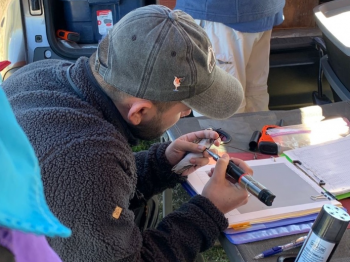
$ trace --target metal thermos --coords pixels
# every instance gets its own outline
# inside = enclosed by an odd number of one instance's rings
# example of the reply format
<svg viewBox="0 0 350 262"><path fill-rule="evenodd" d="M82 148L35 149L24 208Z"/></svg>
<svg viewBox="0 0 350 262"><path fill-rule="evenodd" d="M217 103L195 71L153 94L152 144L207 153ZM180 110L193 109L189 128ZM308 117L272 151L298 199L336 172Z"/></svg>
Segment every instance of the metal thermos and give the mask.
<svg viewBox="0 0 350 262"><path fill-rule="evenodd" d="M307 238L304 243L295 261L296 262L328 262L331 258L339 243L350 221L350 217L348 213L342 209L336 206L328 204L325 204L322 208L313 225L309 233Z"/></svg>

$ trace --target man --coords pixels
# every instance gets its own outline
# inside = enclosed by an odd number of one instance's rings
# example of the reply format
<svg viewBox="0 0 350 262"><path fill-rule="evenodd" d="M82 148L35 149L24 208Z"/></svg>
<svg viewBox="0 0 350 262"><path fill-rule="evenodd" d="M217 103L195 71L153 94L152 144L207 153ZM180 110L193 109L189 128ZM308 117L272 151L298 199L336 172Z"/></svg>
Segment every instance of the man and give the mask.
<svg viewBox="0 0 350 262"><path fill-rule="evenodd" d="M175 9L179 9L184 11L191 15L204 29L213 45L213 49L216 55L217 62L218 66L238 79L242 85L246 96L237 112L249 112L264 111L268 110L269 98L267 83L269 71L270 39L273 26L277 25L283 22L283 9L285 4L285 0L271 0L267 1L255 0L177 0ZM195 117L200 115L194 112Z"/></svg>
<svg viewBox="0 0 350 262"><path fill-rule="evenodd" d="M160 222L156 229L140 230L134 222L134 210L146 200L168 188L174 187L196 168L208 164L208 155L192 158L193 167L179 175L171 172L172 167L178 163L187 152L202 153L205 148L192 142L199 138L217 139L214 144L218 145L218 133L206 130L185 135L171 143L155 144L147 151L133 154L129 144L135 144L136 138L151 139L159 136L182 117L188 115L192 107L210 117L226 118L232 115L241 103L243 92L238 81L215 66L215 62L209 41L204 31L185 13L154 5L141 8L130 13L119 21L100 44L96 53L90 58L80 58L73 64L63 61L48 60L34 63L18 71L3 84L18 119L36 150L42 170L46 196L51 209L60 220L72 229L72 236L67 239L51 239L50 244L65 262L76 261L193 261L198 253L212 246L219 233L229 225L223 214L247 202L247 192L230 184L224 177L229 156L225 155L218 163L211 179L201 196L196 196L178 210L170 214ZM235 160L247 173L252 171L243 161ZM181 80L174 86L174 77Z"/></svg>

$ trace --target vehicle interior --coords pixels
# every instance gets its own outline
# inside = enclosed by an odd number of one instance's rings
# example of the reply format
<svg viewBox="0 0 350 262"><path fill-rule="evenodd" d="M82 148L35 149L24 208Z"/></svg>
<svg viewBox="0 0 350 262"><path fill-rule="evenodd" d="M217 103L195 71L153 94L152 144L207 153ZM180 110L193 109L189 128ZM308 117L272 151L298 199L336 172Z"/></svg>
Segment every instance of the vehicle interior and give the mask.
<svg viewBox="0 0 350 262"><path fill-rule="evenodd" d="M47 26L47 36L50 46L55 53L61 57L71 60L74 60L81 56L90 56L94 52L96 47L98 43L91 39L87 41L85 36L85 40L78 42L80 44L68 47L57 40L56 35L56 30L61 29L67 30L69 27L69 21L61 16L65 13L66 17L70 15L72 20L80 18L75 15L76 8L81 7L78 4L77 7L74 6L74 1L65 1L43 0L43 4L45 12L45 23ZM156 0L139 0L137 4L135 4L135 7L139 6L152 4L156 4ZM102 4L104 5L100 5L99 9L107 8L114 5ZM118 9L119 7L117 3L114 8ZM67 15L68 12L72 12L72 14ZM111 2L109 1L105 1L106 3ZM132 2L131 0L126 2Z"/></svg>
<svg viewBox="0 0 350 262"><path fill-rule="evenodd" d="M333 1L325 0L287 0L284 10L284 22L273 29L271 41L270 68L268 83L270 98L269 110L280 110L293 109L314 104L327 103L348 99L346 95L340 97L329 84L329 77L324 77L320 65L321 58L327 54L324 35L316 23L315 19L314 8L319 5ZM2 73L4 79L20 67L27 63L43 59L51 59L55 58L73 61L81 56L90 56L95 50L99 40L96 36L100 29L91 17L83 17L81 10L90 6L91 12L95 14L94 5L98 9L113 9L115 14L112 18L116 21L128 11L139 6L153 4L162 4L171 8L175 8L176 0L157 0L117 1L112 5L109 1L35 0L28 1L2 0L10 6L11 2L20 2L22 23L24 35L24 46L14 51L18 54L26 50L25 58L10 59L6 54L0 55L1 61L8 60L13 64L7 68L10 72L6 73L6 68ZM75 37L74 33L79 33L80 39L75 38L70 41L57 35L58 30L68 31L73 33L67 37ZM1 30L5 32L6 26L2 17ZM35 31L34 28L39 24L44 24L41 30ZM346 60L346 56L340 54L338 60ZM11 60L25 60L24 64ZM327 41L328 48L333 42ZM132 2L133 6L127 6ZM88 9L86 13L90 13Z"/></svg>

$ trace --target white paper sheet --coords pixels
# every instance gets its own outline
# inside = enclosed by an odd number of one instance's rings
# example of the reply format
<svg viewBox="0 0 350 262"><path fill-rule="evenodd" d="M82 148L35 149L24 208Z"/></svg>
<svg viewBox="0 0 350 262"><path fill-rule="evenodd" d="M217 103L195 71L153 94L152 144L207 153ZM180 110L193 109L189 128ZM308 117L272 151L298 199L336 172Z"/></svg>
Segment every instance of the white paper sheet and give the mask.
<svg viewBox="0 0 350 262"><path fill-rule="evenodd" d="M335 195L338 195L350 192L350 136L347 137L321 144L291 150L283 152L291 159L294 160L298 160L302 163L301 168L317 181L321 179L327 183L323 187L328 191Z"/></svg>

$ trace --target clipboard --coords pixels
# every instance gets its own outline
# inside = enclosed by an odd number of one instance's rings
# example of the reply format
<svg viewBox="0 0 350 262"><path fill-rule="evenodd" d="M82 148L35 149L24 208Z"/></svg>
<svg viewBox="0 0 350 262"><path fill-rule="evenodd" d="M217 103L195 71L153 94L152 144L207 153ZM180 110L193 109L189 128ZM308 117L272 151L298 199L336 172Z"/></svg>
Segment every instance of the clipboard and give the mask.
<svg viewBox="0 0 350 262"><path fill-rule="evenodd" d="M236 244L241 244L274 238L301 233L307 233L311 229L312 225L318 214L317 213L313 214L299 217L289 218L270 222L254 224L242 230L226 229L224 233L226 237L231 243ZM190 196L195 196L196 193L186 181L182 183L183 188L187 191Z"/></svg>
<svg viewBox="0 0 350 262"><path fill-rule="evenodd" d="M347 177L347 173L350 167L350 164L348 160L350 157L350 136L349 136L321 144L313 145L286 151L282 155L286 157L289 161L293 163L312 180L323 188L326 193L325 197L329 196L330 197L334 196L338 200L344 199L350 197L350 181Z"/></svg>
<svg viewBox="0 0 350 262"><path fill-rule="evenodd" d="M244 244L264 240L285 236L297 234L302 233L307 233L312 229L312 225L318 214L318 213L308 215L284 219L270 222L263 223L253 224L241 230L227 229L223 232L228 240L233 244ZM195 196L196 193L186 181L181 184L190 196ZM350 208L350 199L347 199L344 203L345 210L346 209ZM350 223L348 227L350 230Z"/></svg>
<svg viewBox="0 0 350 262"><path fill-rule="evenodd" d="M249 198L248 203L233 210L225 214L228 219L230 227L245 223L256 224L269 222L287 218L298 217L319 212L324 204L329 204L341 206L339 202L335 200L322 199L315 201L310 197L321 193L322 188L312 181L299 170L284 157L279 157L271 159L265 159L248 161L246 162L254 171L253 176L267 188L276 196L272 206L266 206L253 196ZM188 176L187 181L196 193L201 193L205 185L209 179L207 172L215 165L208 165L198 169Z"/></svg>
<svg viewBox="0 0 350 262"><path fill-rule="evenodd" d="M246 228L241 230L236 230L229 228L224 231L225 235L233 241L235 241L233 236L236 235L251 233L255 234L257 230L258 231L263 231L270 236L269 238L278 237L281 235L276 235L276 232L273 231L269 232L268 229L272 229L289 225L300 225L304 224L307 225L315 220L317 216L317 213L313 214L304 216L289 218L284 219L270 222L253 224ZM183 182L182 185L189 195L193 197L193 196L197 195L196 193L187 182ZM294 230L289 231L289 235L298 234L301 230L297 228L290 228ZM245 235L247 239L248 235ZM286 235L286 232L283 233ZM249 242L244 242L247 243Z"/></svg>
<svg viewBox="0 0 350 262"><path fill-rule="evenodd" d="M308 232L311 228L313 222L317 216L319 210L313 210L313 213L297 214L293 214L289 217L287 216L281 217L268 221L254 222L250 223L248 227L237 228L233 230L228 229L224 232L229 241L234 244L241 244L246 243L289 235ZM263 162L267 165L272 165L265 163L269 161L274 162L273 165L283 163L291 167L294 166L284 157L278 157L269 159L251 161L251 167L255 162L259 167L259 162ZM319 194L322 189L314 183L307 180L310 180L298 170L298 176L303 180L295 181L299 183L308 183L319 190L317 191L312 191ZM187 181L182 184L185 190L192 196L196 195L196 192L192 186ZM336 204L340 205L340 203L332 199L332 204ZM189 178L190 182L194 182L192 178ZM232 155L230 156L240 157L236 155ZM296 167L292 168L296 170ZM311 195L308 196L310 199ZM323 202L320 207L324 204ZM255 173L256 176L259 175Z"/></svg>

